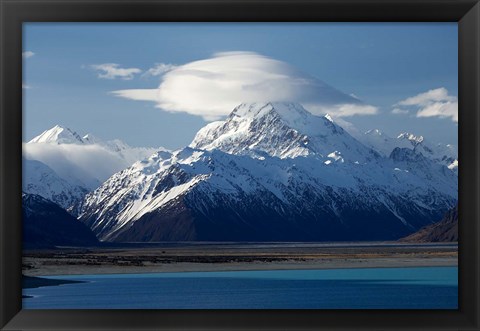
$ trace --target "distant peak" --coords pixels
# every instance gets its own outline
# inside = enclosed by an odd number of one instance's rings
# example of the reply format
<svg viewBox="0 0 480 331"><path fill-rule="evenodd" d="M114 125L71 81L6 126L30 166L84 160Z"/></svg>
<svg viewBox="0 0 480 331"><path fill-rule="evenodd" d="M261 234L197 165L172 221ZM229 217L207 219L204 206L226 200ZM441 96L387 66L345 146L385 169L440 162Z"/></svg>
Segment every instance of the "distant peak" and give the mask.
<svg viewBox="0 0 480 331"><path fill-rule="evenodd" d="M29 141L29 143L46 143L67 144L83 144L84 142L82 138L74 131L66 127L60 125L56 125L50 129L45 131L41 134Z"/></svg>
<svg viewBox="0 0 480 331"><path fill-rule="evenodd" d="M331 122L334 122L333 119L330 115L331 114L328 114L324 115L325 118Z"/></svg>
<svg viewBox="0 0 480 331"><path fill-rule="evenodd" d="M424 138L423 136L417 136L411 133L407 132L402 132L404 133L399 134L397 138L398 139L406 139L413 142L418 144L422 142L423 142Z"/></svg>

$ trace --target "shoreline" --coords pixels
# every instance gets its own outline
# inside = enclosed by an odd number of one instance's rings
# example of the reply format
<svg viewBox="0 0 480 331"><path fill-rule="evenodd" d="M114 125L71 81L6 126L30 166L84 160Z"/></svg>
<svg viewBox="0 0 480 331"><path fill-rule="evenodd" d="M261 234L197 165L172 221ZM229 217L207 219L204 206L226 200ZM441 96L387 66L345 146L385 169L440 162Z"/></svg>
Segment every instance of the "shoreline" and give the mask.
<svg viewBox="0 0 480 331"><path fill-rule="evenodd" d="M100 274L131 274L177 272L242 271L330 269L361 268L392 268L458 266L458 247L447 244L406 246L401 244L397 245L367 246L363 243L351 244L347 246L343 244L323 246L312 245L308 243L284 244L251 245L237 244L233 245L215 244L206 245L189 243L172 246L120 248L59 248L52 250L44 250L23 252L23 274L29 276L42 276Z"/></svg>
<svg viewBox="0 0 480 331"><path fill-rule="evenodd" d="M269 263L261 264L247 263L231 265L222 265L208 264L202 266L180 263L172 268L164 269L162 266L150 268L141 267L139 268L122 268L120 271L115 268L104 268L98 269L80 268L72 270L72 273L59 274L58 272L49 274L43 274L42 272L36 273L36 276L30 276L22 275L25 277L44 279L44 277L80 276L85 275L112 275L135 274L166 273L186 273L209 272L264 271L297 270L326 270L349 269L381 269L386 268L390 269L397 268L424 268L447 267L458 267L458 263L456 259L454 260L428 261L417 261L409 263L394 261L386 262L385 260L371 261L361 265L350 262L345 264L325 265L315 265L308 263L288 263L284 264L276 263Z"/></svg>
<svg viewBox="0 0 480 331"><path fill-rule="evenodd" d="M69 276L119 274L171 273L204 272L252 271L298 270L321 270L344 269L394 268L440 267L458 267L458 260L454 257L449 258L409 259L396 260L395 258L378 259L330 261L314 260L306 262L293 261L275 262L226 263L176 263L161 265L137 267L103 266L96 267L80 266L66 266L51 268L43 268L32 271L24 271L24 275L33 277L52 276Z"/></svg>
<svg viewBox="0 0 480 331"><path fill-rule="evenodd" d="M45 287L50 286L57 286L61 285L68 284L82 283L82 281L69 280L65 280L49 279L48 278L28 276L22 275L22 289L28 289ZM23 298L28 297L30 296L27 296L23 295Z"/></svg>

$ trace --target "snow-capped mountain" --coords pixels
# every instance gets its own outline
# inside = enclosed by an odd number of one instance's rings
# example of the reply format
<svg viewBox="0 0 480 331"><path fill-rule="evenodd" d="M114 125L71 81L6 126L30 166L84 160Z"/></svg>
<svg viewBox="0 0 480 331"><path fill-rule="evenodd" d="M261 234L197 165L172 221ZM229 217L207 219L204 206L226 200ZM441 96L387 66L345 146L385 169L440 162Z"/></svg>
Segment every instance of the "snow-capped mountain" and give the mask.
<svg viewBox="0 0 480 331"><path fill-rule="evenodd" d="M437 220L457 199L457 177L451 170L408 148L395 148L389 157L385 157L354 138L329 118L313 116L300 105L291 103L256 103L237 106L226 120L212 123L200 130L189 147L170 153L157 153L112 176L97 189L86 196L80 207L79 219L87 224L101 240L116 241L210 240L254 241L382 240L399 238Z"/></svg>
<svg viewBox="0 0 480 331"><path fill-rule="evenodd" d="M23 150L24 154L28 159L37 160L45 164L55 171L57 175L72 185L84 187L89 191L94 189L113 174L154 153L159 148L147 148L131 147L120 140L104 141L90 134L88 134L82 137L73 130L58 125L46 131L23 145Z"/></svg>
<svg viewBox="0 0 480 331"><path fill-rule="evenodd" d="M39 195L57 204L63 208L68 209L83 199L87 192L87 189L81 186L70 183L58 176L56 172L45 164L36 160L30 160L22 158L23 167L22 190L27 193Z"/></svg>
<svg viewBox="0 0 480 331"><path fill-rule="evenodd" d="M428 141L422 136L418 136L408 132L400 133L395 139L389 136L377 129L373 129L366 132L358 137L364 144L379 152L384 156L388 157L395 148L408 148L413 150L436 162L446 166L452 170L456 170L458 166L458 152L456 146L449 144L443 144L439 143L435 144Z"/></svg>
<svg viewBox="0 0 480 331"><path fill-rule="evenodd" d="M67 128L57 125L52 128L43 132L39 135L30 140L29 143L39 143L62 144L79 144L77 143L83 144L84 142L82 138L75 132Z"/></svg>
<svg viewBox="0 0 480 331"><path fill-rule="evenodd" d="M313 115L304 109L301 105L293 103L254 103L252 104L243 104L235 108L226 120L211 123L199 131L190 145L191 148L210 150L220 150L230 154L255 156L260 157L264 154L275 157L286 158L294 158L300 156L316 156L320 158L327 158L330 153L333 159L347 159L351 162L365 162L377 158L379 155L356 140L339 126L335 124L328 115L320 117Z"/></svg>

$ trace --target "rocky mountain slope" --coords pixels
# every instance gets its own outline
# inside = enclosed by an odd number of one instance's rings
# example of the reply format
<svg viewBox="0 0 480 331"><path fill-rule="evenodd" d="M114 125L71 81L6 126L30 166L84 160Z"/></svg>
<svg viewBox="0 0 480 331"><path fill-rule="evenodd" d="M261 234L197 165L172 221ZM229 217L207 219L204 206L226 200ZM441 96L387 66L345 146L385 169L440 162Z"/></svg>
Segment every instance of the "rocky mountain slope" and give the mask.
<svg viewBox="0 0 480 331"><path fill-rule="evenodd" d="M428 225L424 227L418 231L400 240L402 241L411 242L454 242L458 241L458 205L457 205L446 213L442 219L434 224Z"/></svg>

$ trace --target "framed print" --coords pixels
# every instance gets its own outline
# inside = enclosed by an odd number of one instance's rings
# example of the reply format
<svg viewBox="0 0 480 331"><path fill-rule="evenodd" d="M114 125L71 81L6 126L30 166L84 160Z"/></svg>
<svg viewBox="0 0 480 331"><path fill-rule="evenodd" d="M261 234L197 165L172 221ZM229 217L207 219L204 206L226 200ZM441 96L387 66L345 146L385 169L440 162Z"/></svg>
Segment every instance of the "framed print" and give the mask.
<svg viewBox="0 0 480 331"><path fill-rule="evenodd" d="M1 216L1 325L4 330L68 329L343 329L412 329L479 330L479 168L480 6L477 1L319 1L181 1L1 1Z"/></svg>

